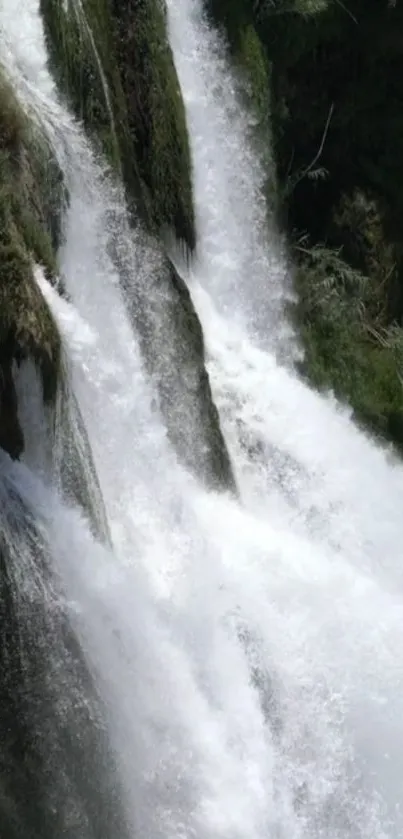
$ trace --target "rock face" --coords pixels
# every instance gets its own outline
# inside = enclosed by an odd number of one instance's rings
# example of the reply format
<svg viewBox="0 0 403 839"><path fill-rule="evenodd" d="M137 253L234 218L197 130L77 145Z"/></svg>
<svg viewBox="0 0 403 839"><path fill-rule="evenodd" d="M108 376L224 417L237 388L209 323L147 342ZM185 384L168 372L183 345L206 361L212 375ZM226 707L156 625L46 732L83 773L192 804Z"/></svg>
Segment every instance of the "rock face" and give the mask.
<svg viewBox="0 0 403 839"><path fill-rule="evenodd" d="M112 6L117 32L117 59L120 70L127 111L129 131L133 142L135 159L151 200L150 211L157 228L171 227L179 239L183 240L192 251L195 245L195 235L192 193L191 165L184 106L172 55L167 39L165 9L162 0L113 0Z"/></svg>
<svg viewBox="0 0 403 839"><path fill-rule="evenodd" d="M110 544L110 535L105 507L89 441L82 415L69 380L68 370L64 367L57 398L53 434L51 439L53 467L57 484L67 501L76 504L85 512L94 535L103 542Z"/></svg>
<svg viewBox="0 0 403 839"><path fill-rule="evenodd" d="M266 113L270 110L277 168L279 212L289 232L295 262L299 303L293 313L307 352L301 370L318 387L333 388L338 396L352 404L356 418L403 449L403 390L401 382L403 355L403 201L400 186L403 176L402 126L403 62L399 32L403 21L402 3L380 2L371 5L363 0L352 0L346 5L326 0L204 0L211 19L225 29L235 62L252 78L252 88L261 90L261 72L256 71L245 47L244 33L252 29L267 62L270 97L266 96Z"/></svg>
<svg viewBox="0 0 403 839"><path fill-rule="evenodd" d="M167 329L179 337L176 341L167 341L175 350L173 354L155 353L155 364L162 408L167 420L168 431L175 446L187 466L209 486L217 490L236 490L230 459L221 430L218 413L213 401L209 379L206 372L203 333L186 284L172 263L167 263L165 269L169 282L169 292L164 307L164 315Z"/></svg>
<svg viewBox="0 0 403 839"><path fill-rule="evenodd" d="M87 472L91 470L91 456L82 421L77 423L73 435L71 411L77 419L78 407L64 401L63 455L58 448L56 438L56 410L61 394L66 394L67 376L61 365L61 341L54 319L34 277L34 262L41 264L49 280L55 280L57 269L57 250L60 240L63 209L66 198L62 175L45 139L22 111L5 79L0 76L0 447L17 460L24 452L24 434L20 424L19 409L14 372L26 360L32 361L41 379L43 402L53 415L49 435L49 445L54 447L53 455L59 457L60 480L62 492L85 509L98 533L105 539L108 531L98 488L98 504L94 505Z"/></svg>
<svg viewBox="0 0 403 839"><path fill-rule="evenodd" d="M12 373L12 367L9 354L7 348L3 348L4 358L0 362L0 447L7 451L13 459L17 459L21 454L24 448L24 440L18 417L18 406L16 393Z"/></svg>
<svg viewBox="0 0 403 839"><path fill-rule="evenodd" d="M202 329L186 284L171 261L160 251L156 242L143 237L144 256L139 255L140 266L138 271L127 271L121 275L129 311L139 337L147 370L156 387L161 411L165 421L169 437L183 463L209 487L214 489L235 491L235 482L227 449L221 430L218 413L212 397L210 384L205 365L204 343ZM144 286L148 292L144 296Z"/></svg>
<svg viewBox="0 0 403 839"><path fill-rule="evenodd" d="M166 32L165 7L161 0L84 0L79 4L63 3L59 0L41 0L52 65L61 89L66 93L77 115L83 119L88 130L98 141L114 167L123 175L129 199L146 227L155 231L168 227L192 250L195 245L195 236L190 155L183 102Z"/></svg>
<svg viewBox="0 0 403 839"><path fill-rule="evenodd" d="M61 198L59 172L48 148L21 111L7 82L0 77L0 395L0 425L2 446L15 458L22 452L23 442L16 415L16 400L12 376L12 366L25 358L31 358L40 372L45 403L51 401L56 393L60 359L60 338L50 311L35 282L33 272L33 260L41 262L50 275L56 265L53 243L57 241L59 205Z"/></svg>
<svg viewBox="0 0 403 839"><path fill-rule="evenodd" d="M1 747L0 756L0 813L2 833L9 839L27 836L37 839L54 839L62 836L68 839L126 839L129 835L122 814L114 757L106 739L105 712L94 685L93 679L71 623L53 572L52 548L46 537L46 523L36 518L36 514L18 491L4 454L0 452L0 501L1 517L0 540L0 665L1 669L0 688Z"/></svg>

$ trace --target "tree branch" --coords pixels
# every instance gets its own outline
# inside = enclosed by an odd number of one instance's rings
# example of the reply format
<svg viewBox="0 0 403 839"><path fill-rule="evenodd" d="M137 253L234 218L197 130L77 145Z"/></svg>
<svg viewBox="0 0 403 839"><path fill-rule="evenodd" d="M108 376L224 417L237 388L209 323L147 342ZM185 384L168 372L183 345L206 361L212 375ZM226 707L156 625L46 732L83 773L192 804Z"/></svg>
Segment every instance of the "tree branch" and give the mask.
<svg viewBox="0 0 403 839"><path fill-rule="evenodd" d="M309 165L301 172L299 176L293 184L290 192L294 191L295 187L302 179L308 175L320 158L322 154L328 132L331 120L334 110L334 103L332 103L330 107L324 130L319 148L315 156Z"/></svg>

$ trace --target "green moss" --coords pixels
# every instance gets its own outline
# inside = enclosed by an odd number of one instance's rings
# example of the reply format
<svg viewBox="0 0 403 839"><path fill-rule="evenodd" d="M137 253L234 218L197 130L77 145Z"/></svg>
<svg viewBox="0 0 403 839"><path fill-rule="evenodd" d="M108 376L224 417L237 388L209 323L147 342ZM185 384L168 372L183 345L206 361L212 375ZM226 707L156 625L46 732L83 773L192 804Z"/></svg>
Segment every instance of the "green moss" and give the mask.
<svg viewBox="0 0 403 839"><path fill-rule="evenodd" d="M210 17L225 29L232 55L237 66L245 72L252 101L252 106L260 120L267 124L269 112L270 90L270 68L266 51L256 27L255 5L245 0L206 0L206 7Z"/></svg>
<svg viewBox="0 0 403 839"><path fill-rule="evenodd" d="M82 119L87 128L99 141L110 162L117 168L120 164L120 155L119 144L115 128L115 119L122 119L123 98L119 78L114 60L114 51L108 3L102 0L95 4L89 0L84 3L58 0L41 0L41 5L52 68L60 88L68 98L77 116ZM111 91L109 99L108 85Z"/></svg>
<svg viewBox="0 0 403 839"><path fill-rule="evenodd" d="M240 28L238 35L239 53L242 65L245 69L251 81L251 85L252 101L256 111L263 120L267 120L269 103L269 66L263 45L253 25L249 23Z"/></svg>
<svg viewBox="0 0 403 839"><path fill-rule="evenodd" d="M0 101L1 105L0 112L0 146L2 153L4 159L7 154L14 154L16 149L19 149L23 140L25 132L25 118L23 112L18 106L11 87L4 78L0 78Z"/></svg>
<svg viewBox="0 0 403 839"><path fill-rule="evenodd" d="M33 261L42 263L49 276L54 276L56 265L55 249L60 235L60 217L63 189L59 170L44 140L19 106L9 85L0 74L0 393L2 404L0 415L0 444L14 456L18 456L22 446L22 435L18 426L16 398L11 374L12 364L30 356L36 364L42 377L44 399L48 401L55 398L60 364L60 340L57 328L33 276Z"/></svg>
<svg viewBox="0 0 403 839"><path fill-rule="evenodd" d="M13 203L15 221L22 234L27 249L33 253L35 260L44 266L50 278L58 271L56 256L62 233L61 229L63 209L68 199L60 169L45 139L32 127L27 132L23 147L17 199Z"/></svg>
<svg viewBox="0 0 403 839"><path fill-rule="evenodd" d="M190 154L184 106L177 76L167 37L165 7L161 0L129 0L124 4L116 0L112 0L113 13L118 33L117 43L118 59L125 96L129 128L134 148L134 156L148 195L151 216L156 228L170 227L192 250L195 245L195 233Z"/></svg>
<svg viewBox="0 0 403 839"><path fill-rule="evenodd" d="M25 247L33 256L36 261L42 264L50 276L54 275L56 270L56 253L61 237L61 218L63 205L67 199L61 172L48 144L36 125L27 117L19 105L8 82L0 75L0 197L4 203L9 205L9 214L21 234Z"/></svg>
<svg viewBox="0 0 403 839"><path fill-rule="evenodd" d="M269 207L274 208L277 187L272 152L270 116L270 90L271 68L266 49L259 33L256 14L256 5L248 0L205 0L206 10L213 22L218 23L220 28L226 35L236 74L240 107L244 107L253 118L254 125L253 130L251 125L250 137L253 142L260 160L263 164L267 177L265 191Z"/></svg>
<svg viewBox="0 0 403 839"><path fill-rule="evenodd" d="M28 256L21 237L11 223L7 232L2 239L0 250L1 281L0 286L0 342L3 355L14 358L18 361L31 356L41 371L45 401L55 398L60 357L60 340L57 328L39 289L34 280L32 272L32 262Z"/></svg>
<svg viewBox="0 0 403 839"><path fill-rule="evenodd" d="M84 0L80 3L64 3L60 0L41 0L52 66L61 90L66 94L78 117L82 119L93 138L97 138L112 165L121 170L130 199L134 200L136 209L150 230L168 227L193 250L195 244L195 234L190 155L184 107L166 32L165 6L158 0L129 0L123 3L118 0Z"/></svg>

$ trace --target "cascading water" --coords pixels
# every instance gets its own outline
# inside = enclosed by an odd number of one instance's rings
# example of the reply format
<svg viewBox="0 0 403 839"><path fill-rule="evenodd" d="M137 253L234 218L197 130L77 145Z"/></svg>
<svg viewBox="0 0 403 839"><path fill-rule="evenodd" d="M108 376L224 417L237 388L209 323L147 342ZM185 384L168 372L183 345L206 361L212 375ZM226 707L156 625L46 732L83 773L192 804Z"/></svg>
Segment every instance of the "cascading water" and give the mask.
<svg viewBox="0 0 403 839"><path fill-rule="evenodd" d="M303 795L298 804L298 827L278 818L286 835L399 835L402 829L397 778L400 774L399 686L402 673L398 657L389 656L403 607L400 556L401 526L397 510L403 487L401 466L352 425L347 409L312 392L275 358L293 359L296 347L284 319L284 303L289 293L285 278L286 264L277 240L270 231L262 196L263 173L251 145L251 124L240 101L239 81L231 74L220 37L208 26L200 0L168 0L170 37L186 107L193 157L196 211L199 239L198 258L187 278L201 319L209 353L209 372L249 523L242 549L239 545L240 527L216 505L207 505L206 525L213 531L212 515L220 529L219 544L226 544L229 566L251 598L248 624L261 639L260 668L271 674L277 689L279 763L295 790L300 777ZM260 617L252 617L260 599ZM268 554L261 547L271 545Z"/></svg>
<svg viewBox="0 0 403 839"><path fill-rule="evenodd" d="M275 343L284 341L278 308L284 296L284 270L275 247L264 246L264 215L259 198L259 183L220 44L204 24L198 0L169 2L172 43L187 106L194 158L200 254L189 280L202 319L211 356L210 369L240 488L241 502L203 490L180 466L167 438L125 309L110 252L112 239L136 266L136 241L129 237L121 196L99 167L79 129L60 104L48 70L37 0L2 0L0 22L5 38L0 52L20 97L46 128L71 190L61 268L71 303L62 300L38 273L38 281L57 318L69 354L73 388L86 424L111 531L112 551L96 543L85 521L27 468L38 469L34 457L18 467L5 458L1 465L2 539L13 559L13 588L26 620L37 602L40 676L49 652L55 678L41 697L38 673L33 673L39 706L33 726L28 714L18 735L24 745L25 727L45 743L38 752L38 788L48 792L24 817L24 800L12 788L0 790L0 807L6 802L16 833L101 839L121 839L126 822L130 836L241 839L395 838L402 834L403 818L399 810L403 736L400 650L403 639L403 584L400 561L402 469L356 430L339 406L314 394L274 360ZM94 755L91 732L108 729L111 755L98 738ZM60 728L47 767L45 742ZM262 338L263 310L271 325L270 342ZM83 661L97 690L82 682ZM38 567L38 545L48 564ZM249 295L254 269L258 281Z"/></svg>
<svg viewBox="0 0 403 839"><path fill-rule="evenodd" d="M255 121L242 104L240 80L229 72L224 43L217 33L210 29L203 15L201 3L196 0L180 2L169 0L168 5L172 46L187 112L194 163L194 181L198 238L198 273L193 278L192 291L197 294L199 285L213 296L216 310L236 324L253 331L256 343L286 357L295 354L291 331L284 316L284 303L292 297L284 246L279 237L270 226L265 199L265 167L253 148Z"/></svg>

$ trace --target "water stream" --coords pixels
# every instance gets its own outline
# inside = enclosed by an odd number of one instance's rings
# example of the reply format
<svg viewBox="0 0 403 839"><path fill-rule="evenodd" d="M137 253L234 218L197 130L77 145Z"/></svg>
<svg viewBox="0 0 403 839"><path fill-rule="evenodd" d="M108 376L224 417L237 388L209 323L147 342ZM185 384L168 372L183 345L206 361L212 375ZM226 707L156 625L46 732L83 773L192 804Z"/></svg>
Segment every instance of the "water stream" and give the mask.
<svg viewBox="0 0 403 839"><path fill-rule="evenodd" d="M241 500L206 491L180 464L167 435L110 253L115 238L135 271L141 246L127 229L122 192L95 157L80 128L61 103L49 73L37 0L2 0L0 55L21 99L45 128L62 167L71 193L59 266L70 298L64 301L37 270L38 282L55 315L64 340L74 392L87 429L111 532L111 548L98 544L82 514L66 505L28 452L24 464L1 463L2 510L21 502L46 542L51 578L62 595L39 572L43 603L67 616L96 688L97 702L88 723L106 729L112 752L102 763L111 776L111 801L103 835L98 816L75 764L52 764L55 788L69 790L66 824L69 838L121 839L121 822L131 837L219 839L398 839L403 831L400 808L403 749L402 647L403 641L403 576L401 565L403 468L354 427L345 408L312 392L292 371L293 338L281 311L289 291L285 261L275 231L270 232L260 196L260 171L249 147L248 124L237 106L237 91L221 43L203 21L199 0L168 0L171 39L186 106L192 146L199 239L198 258L186 277L201 318L209 354L209 371L238 482ZM72 741L82 736L74 727L74 697L82 684L75 669L66 669L63 691ZM15 586L39 574L32 551ZM55 821L49 837L64 836L62 822ZM7 544L20 537L8 524ZM105 779L97 790L105 801ZM54 620L56 637L64 620ZM112 818L121 805L124 817Z"/></svg>

